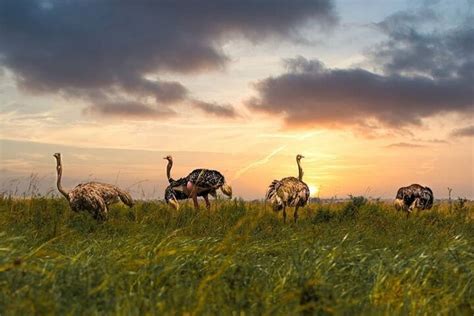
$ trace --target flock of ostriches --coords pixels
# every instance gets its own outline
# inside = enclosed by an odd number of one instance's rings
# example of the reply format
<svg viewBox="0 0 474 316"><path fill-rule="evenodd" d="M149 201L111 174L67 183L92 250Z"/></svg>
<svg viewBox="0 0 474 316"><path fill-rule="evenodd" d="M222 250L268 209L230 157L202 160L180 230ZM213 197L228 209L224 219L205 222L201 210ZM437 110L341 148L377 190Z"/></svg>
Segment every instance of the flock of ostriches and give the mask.
<svg viewBox="0 0 474 316"><path fill-rule="evenodd" d="M76 212L83 211L89 212L96 220L107 220L109 205L120 201L130 207L134 206L134 201L129 193L114 185L96 182L89 182L80 184L70 191L66 191L61 185L62 173L61 153L54 154L57 165L57 189L67 200L72 210ZM167 163L167 177L170 185L165 189L165 201L175 209L179 209L179 200L193 199L195 209L199 208L197 197L202 197L208 209L210 208L209 195L216 197L218 188L224 194L230 198L232 197L232 187L226 183L225 177L218 171L207 169L195 169L185 177L175 180L171 176L171 171L173 164L172 156L166 156ZM294 207L294 221L297 221L299 208L307 205L310 195L309 187L303 180L303 171L301 164L302 155L297 155L296 160L298 168L298 177L286 177L280 180L273 180L268 189L266 196L266 200L270 201L275 211L283 211L283 219L286 223L286 207ZM397 193L395 200L395 207L399 210L407 211L407 216L415 209L430 209L433 204L433 193L430 188L415 184L400 188Z"/></svg>

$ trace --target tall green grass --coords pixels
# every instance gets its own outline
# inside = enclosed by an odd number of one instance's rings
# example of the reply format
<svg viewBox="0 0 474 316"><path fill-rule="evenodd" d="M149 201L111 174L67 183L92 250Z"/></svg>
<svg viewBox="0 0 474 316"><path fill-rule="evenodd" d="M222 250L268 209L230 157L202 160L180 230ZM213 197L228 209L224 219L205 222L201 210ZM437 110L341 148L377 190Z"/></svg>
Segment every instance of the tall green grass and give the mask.
<svg viewBox="0 0 474 316"><path fill-rule="evenodd" d="M218 314L402 314L424 315L445 314L474 314L474 206L470 202L459 205L436 204L433 210L421 212L408 218L382 202L369 202L362 198L353 198L348 203L313 204L302 210L298 223L282 223L281 214L275 213L262 203L218 200L210 211L203 209L196 213L188 204L178 211L173 211L161 202L140 202L132 209L117 205L112 207L109 221L99 224L86 214L71 213L64 199L44 197L18 199L0 198L0 315L63 314Z"/></svg>

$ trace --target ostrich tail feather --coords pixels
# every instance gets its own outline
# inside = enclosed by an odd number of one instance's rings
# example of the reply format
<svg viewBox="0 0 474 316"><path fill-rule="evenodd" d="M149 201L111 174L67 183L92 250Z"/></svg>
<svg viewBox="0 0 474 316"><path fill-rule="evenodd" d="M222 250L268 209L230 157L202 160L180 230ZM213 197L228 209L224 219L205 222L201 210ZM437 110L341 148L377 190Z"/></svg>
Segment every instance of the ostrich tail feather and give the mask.
<svg viewBox="0 0 474 316"><path fill-rule="evenodd" d="M134 203L134 202L130 194L127 192L121 189L117 189L117 192L120 199L123 203L130 207L133 207Z"/></svg>
<svg viewBox="0 0 474 316"><path fill-rule="evenodd" d="M277 193L278 188L280 187L281 183L279 180L273 180L271 184L270 184L265 198L268 200L272 200L272 199Z"/></svg>
<svg viewBox="0 0 474 316"><path fill-rule="evenodd" d="M281 185L281 181L277 180L274 180L270 185L266 195L266 200L269 200L271 203L274 211L279 211L283 209L283 203L282 199L278 196L278 189Z"/></svg>

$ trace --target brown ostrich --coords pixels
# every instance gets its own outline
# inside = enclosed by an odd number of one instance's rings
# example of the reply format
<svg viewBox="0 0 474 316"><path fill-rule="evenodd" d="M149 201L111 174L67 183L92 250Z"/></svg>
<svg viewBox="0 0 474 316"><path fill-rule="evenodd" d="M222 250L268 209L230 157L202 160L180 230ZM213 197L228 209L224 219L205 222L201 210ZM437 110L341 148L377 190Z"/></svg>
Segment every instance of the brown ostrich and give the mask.
<svg viewBox="0 0 474 316"><path fill-rule="evenodd" d="M286 177L280 180L273 180L266 194L266 200L269 200L272 204L275 211L283 210L283 219L286 223L286 207L295 207L294 216L294 222L296 222L298 217L298 208L306 205L310 195L309 187L302 181L303 175L303 170L300 164L300 160L305 157L298 154L296 158L299 173L298 178L292 177Z"/></svg>
<svg viewBox="0 0 474 316"><path fill-rule="evenodd" d="M97 220L106 220L108 216L108 205L121 201L128 206L132 207L134 203L132 198L129 193L121 189L114 185L96 182L92 182L82 183L78 185L73 189L68 192L63 188L61 183L62 175L62 167L61 154L56 152L53 156L56 158L57 180L57 186L58 190L67 200L71 208L74 212L87 211Z"/></svg>

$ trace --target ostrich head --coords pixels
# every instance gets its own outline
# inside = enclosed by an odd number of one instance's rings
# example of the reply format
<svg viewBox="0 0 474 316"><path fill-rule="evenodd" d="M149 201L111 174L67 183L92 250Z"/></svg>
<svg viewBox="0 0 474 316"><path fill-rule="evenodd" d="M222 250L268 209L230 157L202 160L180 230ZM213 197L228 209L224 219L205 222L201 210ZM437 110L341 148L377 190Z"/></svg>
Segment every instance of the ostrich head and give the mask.
<svg viewBox="0 0 474 316"><path fill-rule="evenodd" d="M394 201L394 205L397 211L402 210L406 208L405 204L403 199L396 198Z"/></svg>
<svg viewBox="0 0 474 316"><path fill-rule="evenodd" d="M230 198L232 198L232 187L226 183L224 183L221 188L222 193L229 197Z"/></svg>
<svg viewBox="0 0 474 316"><path fill-rule="evenodd" d="M176 210L179 210L179 202L178 204L177 200L173 199L171 199L167 202Z"/></svg>
<svg viewBox="0 0 474 316"><path fill-rule="evenodd" d="M296 157L296 160L298 168L298 178L301 182L303 179L303 175L304 173L302 168L300 164L300 160L305 157L300 154L299 153Z"/></svg>
<svg viewBox="0 0 474 316"><path fill-rule="evenodd" d="M171 155L166 155L168 156L163 157L163 159L168 160L170 162L174 161L173 160Z"/></svg>
<svg viewBox="0 0 474 316"><path fill-rule="evenodd" d="M61 163L61 154L59 153L55 153L53 156L55 157L57 164L58 167L60 167Z"/></svg>
<svg viewBox="0 0 474 316"><path fill-rule="evenodd" d="M169 186L165 189L165 202L170 205L176 210L179 210L179 204L173 191L173 187Z"/></svg>

